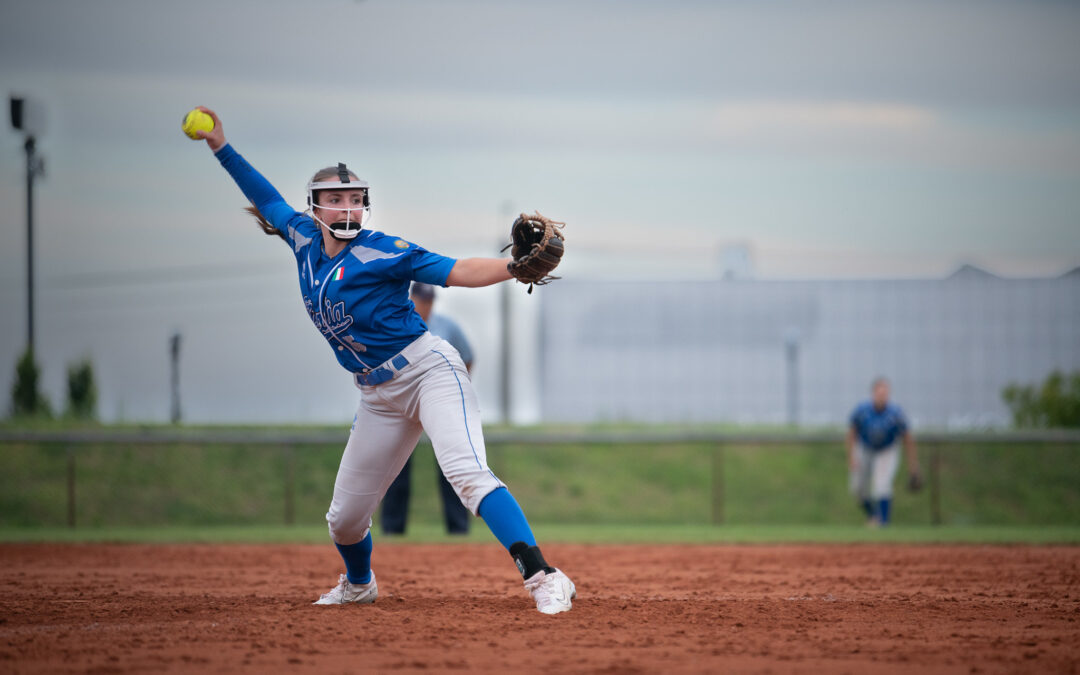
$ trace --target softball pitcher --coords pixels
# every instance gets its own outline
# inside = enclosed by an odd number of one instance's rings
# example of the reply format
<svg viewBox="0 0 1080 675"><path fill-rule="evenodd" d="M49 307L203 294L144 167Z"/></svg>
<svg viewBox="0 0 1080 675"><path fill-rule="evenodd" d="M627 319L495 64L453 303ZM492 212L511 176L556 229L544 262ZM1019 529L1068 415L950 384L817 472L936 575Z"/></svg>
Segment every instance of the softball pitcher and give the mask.
<svg viewBox="0 0 1080 675"><path fill-rule="evenodd" d="M907 456L909 473L909 485L914 491L921 483L918 455L905 415L898 405L889 402L890 386L886 378L877 378L872 385L872 398L856 407L851 416L846 442L848 456L850 487L867 516L869 526L888 525L890 518L893 484L900 460L898 442L902 438Z"/></svg>
<svg viewBox="0 0 1080 675"><path fill-rule="evenodd" d="M198 107L214 120L213 130L198 132L250 202L262 229L285 240L295 256L301 293L308 313L341 365L351 373L362 397L342 456L327 517L330 535L347 569L332 589L313 604L373 603L379 595L372 566L371 518L385 492L416 446L423 429L430 437L439 465L464 505L482 519L510 554L540 612L553 614L569 610L577 589L568 577L545 561L523 512L510 492L488 467L477 399L460 355L449 343L429 333L407 295L412 280L434 285L482 287L511 279L506 260L494 258L451 259L428 251L414 243L370 229L371 207L368 185L342 164L317 172L307 186L308 211L295 212L269 182L226 142L221 121L212 110Z"/></svg>

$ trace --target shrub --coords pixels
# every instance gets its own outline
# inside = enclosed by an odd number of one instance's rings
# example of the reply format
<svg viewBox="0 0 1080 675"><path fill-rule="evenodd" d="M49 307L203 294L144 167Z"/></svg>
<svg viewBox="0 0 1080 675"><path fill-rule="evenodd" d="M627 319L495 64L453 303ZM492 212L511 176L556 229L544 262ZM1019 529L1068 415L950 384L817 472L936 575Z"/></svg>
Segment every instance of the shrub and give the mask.
<svg viewBox="0 0 1080 675"><path fill-rule="evenodd" d="M89 357L78 362L69 365L67 370L68 380L68 389L67 412L69 417L84 420L92 420L96 418L97 393L92 364Z"/></svg>
<svg viewBox="0 0 1080 675"><path fill-rule="evenodd" d="M1026 386L1011 384L1003 390L1002 397L1010 409L1017 427L1055 427L1080 428L1080 370L1068 375L1056 370L1045 379L1041 386Z"/></svg>
<svg viewBox="0 0 1080 675"><path fill-rule="evenodd" d="M48 418L52 416L52 410L49 402L40 391L40 370L34 358L33 350L29 347L19 359L16 366L15 381L12 388L11 416L16 417L41 417Z"/></svg>

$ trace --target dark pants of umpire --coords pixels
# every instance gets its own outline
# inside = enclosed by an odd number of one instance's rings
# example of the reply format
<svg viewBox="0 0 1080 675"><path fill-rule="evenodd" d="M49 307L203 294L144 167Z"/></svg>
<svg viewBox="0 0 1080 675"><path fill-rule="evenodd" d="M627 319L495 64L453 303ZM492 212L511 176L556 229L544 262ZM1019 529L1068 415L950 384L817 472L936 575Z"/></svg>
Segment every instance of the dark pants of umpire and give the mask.
<svg viewBox="0 0 1080 675"><path fill-rule="evenodd" d="M408 508L411 491L411 456L386 493L382 504L381 519L382 532L386 534L405 534ZM436 471L447 532L451 534L464 534L468 532L471 514L463 504L446 478L436 464Z"/></svg>

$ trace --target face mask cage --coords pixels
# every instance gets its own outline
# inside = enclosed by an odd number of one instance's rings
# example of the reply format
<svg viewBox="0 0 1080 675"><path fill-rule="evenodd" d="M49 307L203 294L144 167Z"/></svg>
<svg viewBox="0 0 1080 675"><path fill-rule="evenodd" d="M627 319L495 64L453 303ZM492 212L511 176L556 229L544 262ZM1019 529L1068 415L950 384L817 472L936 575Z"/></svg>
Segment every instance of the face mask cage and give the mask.
<svg viewBox="0 0 1080 675"><path fill-rule="evenodd" d="M366 206L341 208L319 205L311 210L311 218L328 230L336 237L351 239L358 235L370 218L370 207ZM329 212L346 213L346 220L333 222L326 222L316 214L315 208L324 213Z"/></svg>
<svg viewBox="0 0 1080 675"><path fill-rule="evenodd" d="M309 213L314 220L329 231L332 236L338 239L351 239L357 236L371 217L371 210L368 191L369 187L367 182L352 177L343 163L339 163L337 180L311 182L307 185ZM316 193L325 190L356 190L363 190L362 206L332 207L317 204ZM315 212L316 205L321 212L345 212L346 220L339 222L325 222Z"/></svg>

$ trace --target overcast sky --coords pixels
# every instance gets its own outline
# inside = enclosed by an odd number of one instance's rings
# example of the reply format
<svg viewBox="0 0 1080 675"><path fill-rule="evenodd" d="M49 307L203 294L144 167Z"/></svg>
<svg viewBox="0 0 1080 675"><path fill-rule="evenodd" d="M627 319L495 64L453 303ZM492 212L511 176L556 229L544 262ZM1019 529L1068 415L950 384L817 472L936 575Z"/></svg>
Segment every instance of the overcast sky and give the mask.
<svg viewBox="0 0 1080 675"><path fill-rule="evenodd" d="M188 141L178 129L184 112L200 103L220 112L229 141L297 207L313 170L342 160L373 184L374 226L452 256L493 255L514 211L537 209L568 222L566 274L581 278L716 278L723 246L746 246L758 278L939 277L968 262L1006 276L1055 276L1080 264L1080 5L1064 2L564 2L352 0L202 2L0 0L0 89L43 101L49 125L38 141L48 172L37 188L38 349L46 355L46 384L55 400L62 394L65 362L90 355L98 368L106 418L161 419L168 415L166 340L174 330L185 334L185 408L192 421L252 419L338 420L349 416L357 397L303 313L287 248L255 231L240 212L245 200L202 144ZM25 342L25 192L22 138L8 127L0 136L0 382L8 390L14 361ZM441 306L464 321L481 348L477 378L486 410L494 399L493 290L443 292ZM518 290L513 299L525 322L538 300Z"/></svg>

